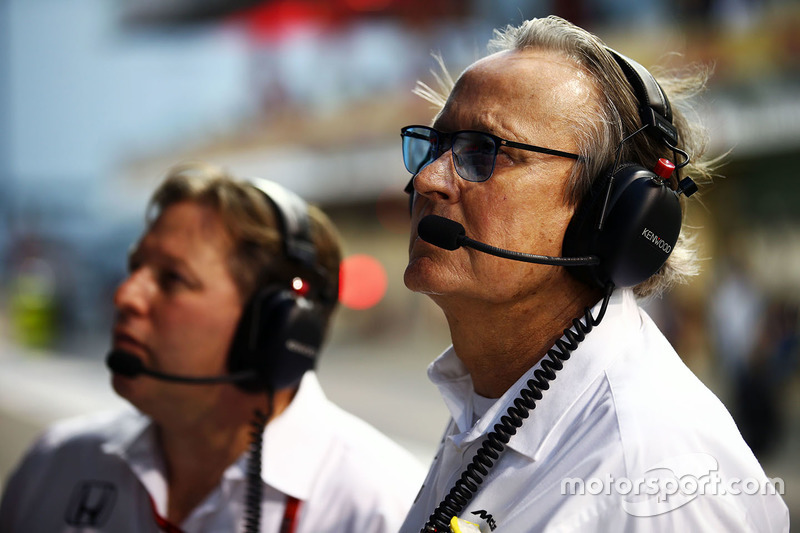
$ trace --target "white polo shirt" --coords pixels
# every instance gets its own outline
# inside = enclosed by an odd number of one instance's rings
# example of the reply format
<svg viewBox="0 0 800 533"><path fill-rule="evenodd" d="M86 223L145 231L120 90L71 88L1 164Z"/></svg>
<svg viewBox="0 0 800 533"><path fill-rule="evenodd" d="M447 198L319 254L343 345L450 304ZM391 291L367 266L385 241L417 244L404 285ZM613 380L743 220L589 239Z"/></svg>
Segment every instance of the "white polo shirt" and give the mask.
<svg viewBox="0 0 800 533"><path fill-rule="evenodd" d="M345 532L396 533L424 477L424 467L411 455L369 425L327 401L313 371L306 374L290 406L265 429L262 457L263 493L261 511L261 532L278 533L289 496L300 500L296 524L296 533ZM152 505L162 517L166 515L167 487L163 462L155 440L155 428L149 418L130 410L120 413L93 415L56 424L34 445L7 484L0 509L0 529L3 533L58 532L158 532ZM247 453L225 471L220 484L179 526L186 533L238 532L244 529Z"/></svg>
<svg viewBox="0 0 800 533"><path fill-rule="evenodd" d="M645 312L640 309L631 290L623 290L613 295L604 319L577 348L526 419L459 517L479 525L482 532L529 532L706 531L789 532L789 510L772 485L741 436L725 407L687 368ZM452 417L420 494L400 531L404 533L418 532L473 458L488 433L501 418L538 367L538 363L497 401L476 398L470 376L451 347L429 367L429 377L439 388Z"/></svg>

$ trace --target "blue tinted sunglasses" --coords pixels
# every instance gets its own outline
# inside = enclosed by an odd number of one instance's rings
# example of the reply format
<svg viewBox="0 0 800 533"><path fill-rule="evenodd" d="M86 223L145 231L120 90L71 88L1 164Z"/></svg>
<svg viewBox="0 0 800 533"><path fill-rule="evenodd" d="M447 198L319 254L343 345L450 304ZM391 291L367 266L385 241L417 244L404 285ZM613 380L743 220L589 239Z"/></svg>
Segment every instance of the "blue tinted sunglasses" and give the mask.
<svg viewBox="0 0 800 533"><path fill-rule="evenodd" d="M488 133L468 130L446 133L424 126L413 125L401 128L403 158L406 169L414 176L426 166L437 159L444 153L452 149L452 157L455 169L460 177L470 182L484 182L492 176L499 147L503 146L579 160L579 155L561 151L506 140Z"/></svg>

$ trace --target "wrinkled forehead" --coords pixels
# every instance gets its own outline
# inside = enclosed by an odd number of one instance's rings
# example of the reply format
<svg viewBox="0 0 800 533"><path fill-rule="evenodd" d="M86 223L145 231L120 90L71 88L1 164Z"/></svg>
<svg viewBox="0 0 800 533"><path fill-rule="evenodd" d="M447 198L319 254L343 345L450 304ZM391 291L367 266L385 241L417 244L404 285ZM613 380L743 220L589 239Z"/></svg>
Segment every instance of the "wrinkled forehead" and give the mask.
<svg viewBox="0 0 800 533"><path fill-rule="evenodd" d="M584 69L564 53L557 51L535 48L531 49L500 52L486 57L474 63L464 71L461 77L483 77L496 82L501 82L503 87L517 96L565 95L582 99L594 92L594 85Z"/></svg>
<svg viewBox="0 0 800 533"><path fill-rule="evenodd" d="M497 128L492 132L501 135L530 127L533 138L547 131L565 127L574 113L583 112L593 112L597 104L595 85L585 71L562 52L535 48L531 49L498 52L473 63L460 75L436 121L437 127L447 130Z"/></svg>

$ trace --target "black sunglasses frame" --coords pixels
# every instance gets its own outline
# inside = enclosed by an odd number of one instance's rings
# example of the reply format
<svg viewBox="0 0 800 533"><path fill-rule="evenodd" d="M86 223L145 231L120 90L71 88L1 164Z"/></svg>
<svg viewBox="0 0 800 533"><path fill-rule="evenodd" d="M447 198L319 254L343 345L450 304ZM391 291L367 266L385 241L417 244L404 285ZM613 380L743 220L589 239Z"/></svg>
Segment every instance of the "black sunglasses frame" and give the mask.
<svg viewBox="0 0 800 533"><path fill-rule="evenodd" d="M513 148L578 160L583 159L579 155L563 151L508 140L492 134L476 130L461 130L449 133L437 130L428 126L416 125L411 125L401 128L401 138L411 138L426 141L433 147L433 140L436 140L435 155L431 160L421 165L417 172L451 149L457 137L463 134L476 134L492 140L494 148L491 170L485 178L477 180L470 179L458 172L458 165L455 165L460 178L473 182L485 182L493 175L497 154L501 146L507 146ZM422 129L430 134L426 137L413 134L410 129ZM411 174L417 174L408 167L404 143L403 148L403 157L406 168Z"/></svg>

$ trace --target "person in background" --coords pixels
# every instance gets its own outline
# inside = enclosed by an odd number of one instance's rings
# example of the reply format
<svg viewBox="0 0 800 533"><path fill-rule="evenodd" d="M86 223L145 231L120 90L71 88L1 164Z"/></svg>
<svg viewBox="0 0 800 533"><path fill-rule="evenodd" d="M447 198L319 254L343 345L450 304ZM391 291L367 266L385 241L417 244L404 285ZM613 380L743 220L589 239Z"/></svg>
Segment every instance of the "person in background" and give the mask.
<svg viewBox="0 0 800 533"><path fill-rule="evenodd" d="M38 440L9 479L0 506L0 530L5 533L74 531L155 532L396 532L425 474L416 459L369 425L327 401L313 369L338 297L340 246L337 232L324 213L275 183L264 180L238 181L222 170L205 164L185 164L172 169L150 200L144 233L129 256L129 274L114 296L116 314L107 364L113 371L113 389L137 409L60 422Z"/></svg>
<svg viewBox="0 0 800 533"><path fill-rule="evenodd" d="M413 125L401 129L404 162L411 175L411 235L404 281L409 289L427 295L444 311L453 343L429 368L429 377L440 390L452 416L429 473L401 531L561 532L614 531L789 531L788 508L746 444L725 407L688 369L637 301L654 295L695 273L695 250L682 222L686 200L703 181L710 177L711 161L702 162L704 133L687 112L687 98L705 84L705 72L656 78L642 65L607 47L598 37L562 19L548 16L495 32L491 54L473 63L441 92L421 84L416 91L441 107L431 126Z"/></svg>

